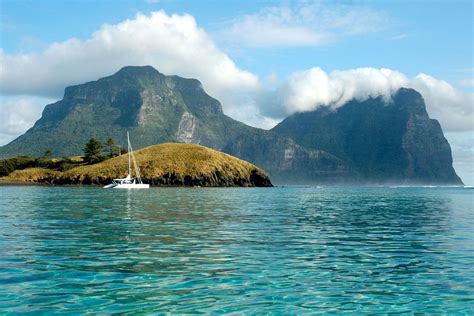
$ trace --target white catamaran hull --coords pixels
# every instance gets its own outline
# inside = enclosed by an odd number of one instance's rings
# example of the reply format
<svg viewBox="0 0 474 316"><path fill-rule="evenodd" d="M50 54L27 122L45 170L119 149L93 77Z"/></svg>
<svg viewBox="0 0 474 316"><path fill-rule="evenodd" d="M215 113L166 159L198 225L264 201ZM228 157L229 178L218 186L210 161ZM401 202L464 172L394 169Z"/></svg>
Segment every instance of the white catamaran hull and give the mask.
<svg viewBox="0 0 474 316"><path fill-rule="evenodd" d="M114 183L110 183L112 184L109 184L103 187L104 188L112 188L118 185L119 184Z"/></svg>
<svg viewBox="0 0 474 316"><path fill-rule="evenodd" d="M105 188L109 188L128 189L138 189L149 188L149 184L139 184L135 183L134 185L133 183L125 184L113 183L102 187Z"/></svg>
<svg viewBox="0 0 474 316"><path fill-rule="evenodd" d="M149 184L117 184L117 185L112 187L112 188L121 189L138 189L149 188Z"/></svg>

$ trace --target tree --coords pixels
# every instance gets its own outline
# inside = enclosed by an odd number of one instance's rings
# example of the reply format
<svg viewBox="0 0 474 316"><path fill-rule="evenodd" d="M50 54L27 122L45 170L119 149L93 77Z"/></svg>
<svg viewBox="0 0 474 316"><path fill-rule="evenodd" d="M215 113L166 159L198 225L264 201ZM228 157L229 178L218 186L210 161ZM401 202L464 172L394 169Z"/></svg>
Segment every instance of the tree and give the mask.
<svg viewBox="0 0 474 316"><path fill-rule="evenodd" d="M43 157L44 158L46 158L47 159L52 157L52 151L51 149L47 149L44 154Z"/></svg>
<svg viewBox="0 0 474 316"><path fill-rule="evenodd" d="M91 164L99 162L103 160L103 156L101 154L101 150L103 146L99 141L94 138L91 138L85 146L84 151L84 161L85 161L89 164Z"/></svg>
<svg viewBox="0 0 474 316"><path fill-rule="evenodd" d="M112 138L110 138L106 141L106 145L108 146L109 153L109 157L113 157L117 155L116 153L117 151L115 145L114 147L114 142Z"/></svg>
<svg viewBox="0 0 474 316"><path fill-rule="evenodd" d="M0 161L0 176L6 176L8 175L16 169L15 163L11 160L13 159L3 159L1 160Z"/></svg>

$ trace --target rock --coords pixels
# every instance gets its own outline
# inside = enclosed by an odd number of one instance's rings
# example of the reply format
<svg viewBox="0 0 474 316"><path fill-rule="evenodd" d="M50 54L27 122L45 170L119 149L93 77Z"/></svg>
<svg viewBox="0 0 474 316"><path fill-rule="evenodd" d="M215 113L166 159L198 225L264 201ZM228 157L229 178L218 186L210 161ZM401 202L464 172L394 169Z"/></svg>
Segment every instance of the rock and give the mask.
<svg viewBox="0 0 474 316"><path fill-rule="evenodd" d="M453 169L450 146L443 134L440 124L435 120L429 118L422 96L415 90L401 88L392 98L390 102L384 101L381 97L369 99L361 102L354 100L334 110L328 107L324 107L311 112L297 113L287 118L275 127L273 131L289 137L307 148L319 149L332 154L347 163L348 167L359 175L359 180L365 183L444 184L463 184Z"/></svg>

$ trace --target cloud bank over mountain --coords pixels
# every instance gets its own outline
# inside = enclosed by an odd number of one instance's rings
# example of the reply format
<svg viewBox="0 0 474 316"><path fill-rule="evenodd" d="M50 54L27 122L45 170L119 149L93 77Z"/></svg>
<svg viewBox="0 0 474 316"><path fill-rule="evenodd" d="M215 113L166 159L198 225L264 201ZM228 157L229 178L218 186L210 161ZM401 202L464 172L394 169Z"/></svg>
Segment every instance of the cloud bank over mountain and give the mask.
<svg viewBox="0 0 474 316"><path fill-rule="evenodd" d="M297 112L304 112L314 110L321 106L330 106L334 108L338 108L353 99L360 101L381 96L389 103L392 94L402 87L414 88L421 93L425 100L429 114L440 121L444 129L448 131L464 131L473 129L474 115L474 95L460 91L445 81L437 79L425 74L421 73L413 78L409 78L399 71L384 68L378 69L369 67L344 70L336 70L328 73L317 66L307 70L293 73L285 82L272 93L267 93L261 103L266 105L263 110L266 115L277 117L285 116Z"/></svg>

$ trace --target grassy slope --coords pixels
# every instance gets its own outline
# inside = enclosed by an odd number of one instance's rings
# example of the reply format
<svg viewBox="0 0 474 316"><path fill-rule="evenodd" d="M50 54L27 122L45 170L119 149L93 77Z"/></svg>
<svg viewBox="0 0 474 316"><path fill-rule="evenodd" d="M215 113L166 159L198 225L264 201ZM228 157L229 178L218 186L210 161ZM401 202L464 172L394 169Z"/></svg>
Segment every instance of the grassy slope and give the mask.
<svg viewBox="0 0 474 316"><path fill-rule="evenodd" d="M43 168L36 167L34 168L29 168L21 170L16 170L7 176L0 177L0 181L10 182L42 182L49 179L57 177L61 173L54 170Z"/></svg>
<svg viewBox="0 0 474 316"><path fill-rule="evenodd" d="M179 185L183 184L222 185L243 185L250 184L250 177L252 173L256 173L266 178L266 173L257 167L245 161L200 145L190 144L165 143L140 149L134 153L143 179L154 184L174 184ZM0 179L6 181L43 181L61 183L94 183L99 184L108 183L111 179L125 177L127 173L128 155L122 155L97 164L76 167L65 172L61 172L39 168L33 168L15 171L8 176Z"/></svg>

